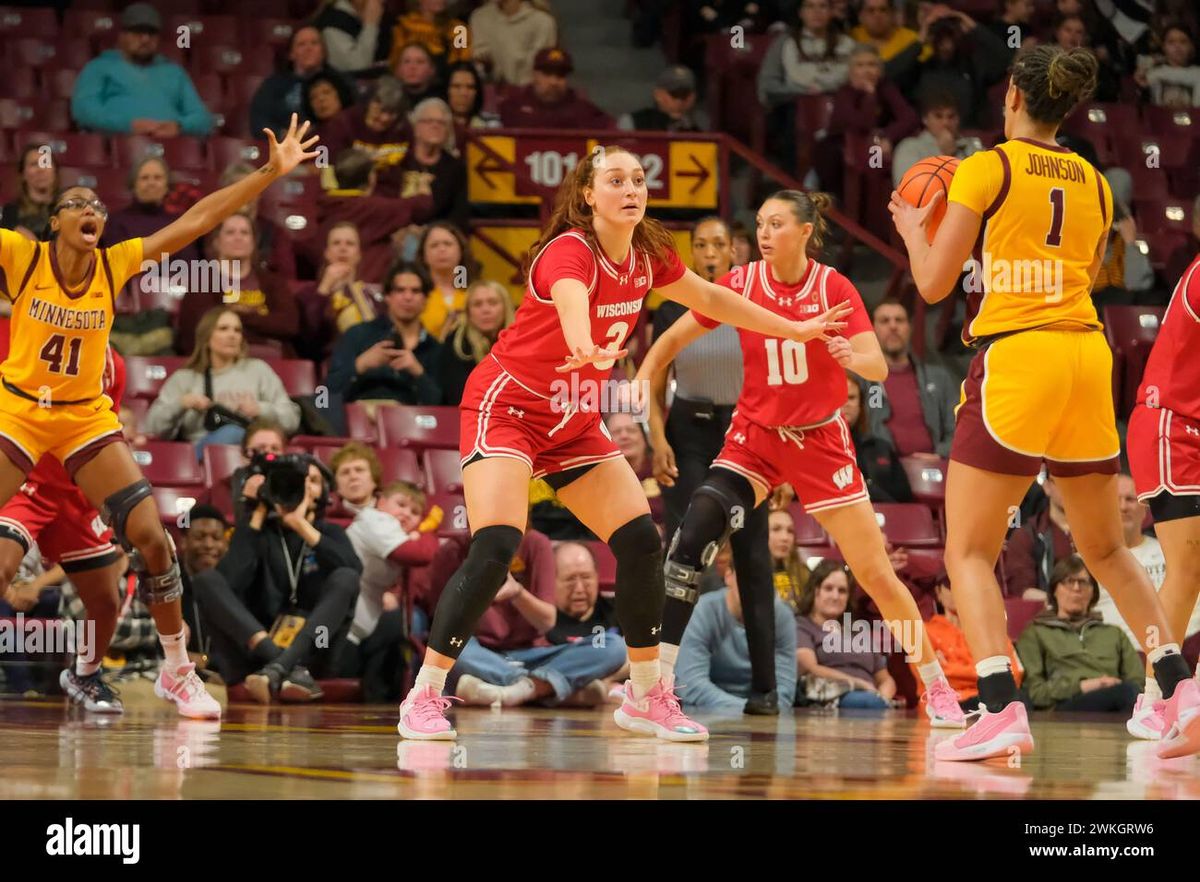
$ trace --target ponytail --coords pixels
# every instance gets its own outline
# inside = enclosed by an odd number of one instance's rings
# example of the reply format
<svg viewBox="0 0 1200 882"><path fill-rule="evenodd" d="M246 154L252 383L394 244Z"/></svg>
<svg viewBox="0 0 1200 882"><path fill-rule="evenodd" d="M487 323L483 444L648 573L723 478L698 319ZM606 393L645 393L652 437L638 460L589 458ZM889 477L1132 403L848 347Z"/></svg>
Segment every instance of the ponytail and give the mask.
<svg viewBox="0 0 1200 882"><path fill-rule="evenodd" d="M813 254L820 254L828 228L828 223L825 216L833 205L833 198L827 193L815 191L781 190L770 195L765 201L777 200L789 203L795 217L799 223L813 223L813 231L809 240L809 251Z"/></svg>

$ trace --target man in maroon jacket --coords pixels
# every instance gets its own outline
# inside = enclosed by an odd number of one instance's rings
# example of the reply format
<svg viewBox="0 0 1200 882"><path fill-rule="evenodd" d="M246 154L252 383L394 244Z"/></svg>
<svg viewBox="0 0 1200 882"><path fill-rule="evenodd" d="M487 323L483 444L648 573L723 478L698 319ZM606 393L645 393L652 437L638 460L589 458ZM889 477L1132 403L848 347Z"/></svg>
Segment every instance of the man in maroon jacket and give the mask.
<svg viewBox="0 0 1200 882"><path fill-rule="evenodd" d="M372 157L365 151L352 147L336 157L334 168L339 187L323 192L318 198L317 208L319 231L315 241L323 245L327 240L329 230L337 223L352 222L358 230L362 257L358 277L367 282L383 282L383 276L394 257L392 237L412 224L422 222L432 215L433 203L428 180L415 185L415 195L403 198L375 195L376 171Z"/></svg>
<svg viewBox="0 0 1200 882"><path fill-rule="evenodd" d="M504 128L586 129L615 129L615 120L594 104L578 95L567 83L567 78L574 68L571 57L563 48L542 49L535 57L531 84L512 93L500 106L499 112Z"/></svg>

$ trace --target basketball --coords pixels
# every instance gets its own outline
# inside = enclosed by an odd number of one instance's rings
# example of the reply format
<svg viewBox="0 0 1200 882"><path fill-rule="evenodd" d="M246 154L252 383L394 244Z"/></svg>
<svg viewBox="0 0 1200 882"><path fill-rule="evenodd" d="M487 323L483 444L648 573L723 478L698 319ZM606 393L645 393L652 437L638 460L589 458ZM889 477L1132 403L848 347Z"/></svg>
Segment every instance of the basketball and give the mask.
<svg viewBox="0 0 1200 882"><path fill-rule="evenodd" d="M959 159L951 156L936 156L923 159L912 166L904 175L897 189L902 199L918 208L928 204L940 190L943 199L934 210L927 225L927 242L932 243L937 230L947 210L950 182L959 164Z"/></svg>

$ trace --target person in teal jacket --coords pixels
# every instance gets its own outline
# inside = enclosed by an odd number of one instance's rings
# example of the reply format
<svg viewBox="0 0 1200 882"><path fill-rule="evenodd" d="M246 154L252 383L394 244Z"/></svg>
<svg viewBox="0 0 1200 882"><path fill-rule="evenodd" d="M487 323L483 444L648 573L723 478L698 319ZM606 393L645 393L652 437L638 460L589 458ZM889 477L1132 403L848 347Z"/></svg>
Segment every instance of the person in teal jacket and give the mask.
<svg viewBox="0 0 1200 882"><path fill-rule="evenodd" d="M148 3L134 3L121 13L118 48L106 51L88 63L77 78L71 100L71 115L80 128L112 134L136 134L162 139L179 135L205 136L213 130L214 118L199 97L186 70L157 53L162 24L160 14Z"/></svg>

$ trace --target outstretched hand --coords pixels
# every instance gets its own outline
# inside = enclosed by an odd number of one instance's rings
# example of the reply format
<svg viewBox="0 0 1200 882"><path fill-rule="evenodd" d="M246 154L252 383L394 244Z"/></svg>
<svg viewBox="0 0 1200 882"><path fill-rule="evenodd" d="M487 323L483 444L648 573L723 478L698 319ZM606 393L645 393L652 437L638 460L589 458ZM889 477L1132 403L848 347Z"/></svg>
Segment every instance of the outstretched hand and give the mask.
<svg viewBox="0 0 1200 882"><path fill-rule="evenodd" d="M831 340L831 335L844 329L847 325L846 319L853 310L853 306L848 302L844 301L835 305L825 312L812 319L794 323L794 332L790 338L798 342L805 342L812 339Z"/></svg>
<svg viewBox="0 0 1200 882"><path fill-rule="evenodd" d="M283 140L278 142L273 131L267 128L263 129L269 144L269 158L267 167L273 169L277 176L286 175L304 161L317 158L318 153L311 149L319 140L319 136L315 135L305 140L310 124L307 120L298 126L298 117L294 112L291 117L288 130Z"/></svg>
<svg viewBox="0 0 1200 882"><path fill-rule="evenodd" d="M629 353L627 349L614 350L601 347L597 344L593 344L592 350L589 354L577 346L573 355L568 356L564 364L555 369L559 373L567 373L578 369L589 364L611 362L623 357Z"/></svg>

